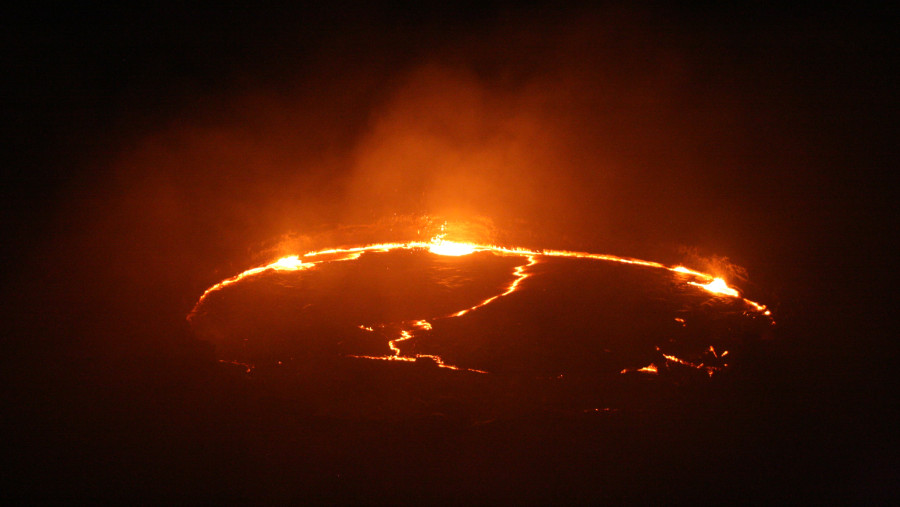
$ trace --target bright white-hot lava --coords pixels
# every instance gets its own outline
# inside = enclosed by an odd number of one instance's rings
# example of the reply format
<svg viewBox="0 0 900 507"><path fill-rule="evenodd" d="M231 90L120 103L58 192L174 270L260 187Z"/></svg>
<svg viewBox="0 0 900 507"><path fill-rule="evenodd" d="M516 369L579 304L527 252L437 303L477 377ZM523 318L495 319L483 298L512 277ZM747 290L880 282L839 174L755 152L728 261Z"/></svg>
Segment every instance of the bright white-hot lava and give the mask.
<svg viewBox="0 0 900 507"><path fill-rule="evenodd" d="M353 260L368 252L387 252L395 250L425 250L435 255L448 256L463 256L478 252L487 251L499 255L520 257L525 261L513 269L514 278L502 291L470 307L443 316L431 317L435 320L459 317L488 305L500 298L515 292L530 275L529 268L539 263L542 257L564 257L613 262L666 270L694 278L684 282L688 285L695 286L719 297L734 298L744 302L749 310L771 318L771 311L764 305L741 297L737 289L729 286L722 278L681 266L672 267L656 262L604 254L557 250L537 250L522 248L449 241L442 234L427 242L388 243L354 247L318 250L301 255L286 256L268 264L250 269L209 287L201 296L187 318L192 320L210 294L247 278L269 271L299 271L311 269L322 263ZM417 332L431 330L431 325L426 319L401 323L399 334L396 338L386 337L391 354L387 356L352 356L369 359L403 361L415 361L420 358L430 359L440 367L486 373L482 371L463 368L447 364L439 357L434 355L405 355L397 344L412 339ZM665 360L707 371L710 375L719 368L693 364L670 355L664 355ZM657 373L657 367L652 364L643 368L621 371L638 371L644 373ZM371 332L375 332L381 325L369 326L360 325L359 328Z"/></svg>
<svg viewBox="0 0 900 507"><path fill-rule="evenodd" d="M475 252L476 248L474 245L449 241L440 241L432 244L429 248L430 252L438 255L451 256L461 256L470 254Z"/></svg>
<svg viewBox="0 0 900 507"><path fill-rule="evenodd" d="M689 284L701 287L710 292L734 297L740 296L737 290L728 286L724 280L720 278L716 278L705 284L694 282L688 282Z"/></svg>

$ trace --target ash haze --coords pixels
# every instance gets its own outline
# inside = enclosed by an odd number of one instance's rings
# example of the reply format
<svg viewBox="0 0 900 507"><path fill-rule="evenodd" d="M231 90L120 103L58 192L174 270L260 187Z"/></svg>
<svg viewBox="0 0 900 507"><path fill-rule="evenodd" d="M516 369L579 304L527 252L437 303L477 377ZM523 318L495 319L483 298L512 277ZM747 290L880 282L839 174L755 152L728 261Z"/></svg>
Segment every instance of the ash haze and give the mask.
<svg viewBox="0 0 900 507"><path fill-rule="evenodd" d="M303 496L267 473L290 461L274 434L290 433L290 423L268 432L261 448L233 435L291 417L258 401L267 397L217 367L207 344L193 337L184 319L206 287L285 255L338 245L414 239L447 220L463 240L608 253L692 267L724 276L774 308L779 321L772 340L752 346L756 358L723 385L660 394L668 408L623 416L643 433L611 450L625 456L664 454L659 462L633 457L625 469L645 471L661 486L652 489L608 463L602 467L608 489L595 490L581 451L546 456L525 445L513 481L488 473L499 484L548 484L544 497L482 484L466 475L463 457L439 470L470 489L446 486L444 500L659 500L665 490L693 499L699 484L722 484L708 499L781 500L780 486L814 500L861 501L896 493L893 417L890 362L897 349L884 321L891 314L894 202L886 176L895 164L892 14L848 7L725 5L710 9L608 3L601 6L489 3L464 6L305 6L283 10L171 8L18 8L3 19L5 77L2 114L4 144L2 301L10 435L27 430L29 451L10 452L27 478L15 484L34 500L292 500ZM543 415L472 430L454 426L460 445L494 471L505 467L502 435L542 435L560 421ZM354 476L357 493L378 482L387 501L438 500L425 488L404 499L375 471L323 452L324 469L299 482L335 493L348 487L339 477ZM185 479L167 477L161 444L148 451L138 433L172 444ZM323 439L340 448L342 427L356 443L380 430L341 423ZM716 455L723 465L713 471L698 450L710 447L701 429L730 445ZM408 453L402 477L433 481ZM230 434L195 429L223 417L236 429ZM564 419L575 435L598 433L581 419ZM371 503L364 497L322 494L321 501ZM224 400L234 400L242 413L259 413L259 419L236 419ZM695 479L669 471L680 461L694 465ZM673 406L697 408L693 419L667 415ZM593 457L607 454L611 440L594 440ZM103 457L129 455L125 473ZM388 443L366 455L395 459ZM222 496L204 497L190 484L208 485ZM674 440L691 455L659 451ZM248 493L262 480L270 496ZM609 436L621 430L614 420L602 428ZM229 498L227 482L247 486ZM245 463L227 471L209 463ZM718 413L703 396L725 403ZM573 472L553 478L546 467ZM772 465L797 462L800 472ZM154 481L170 484L153 497Z"/></svg>

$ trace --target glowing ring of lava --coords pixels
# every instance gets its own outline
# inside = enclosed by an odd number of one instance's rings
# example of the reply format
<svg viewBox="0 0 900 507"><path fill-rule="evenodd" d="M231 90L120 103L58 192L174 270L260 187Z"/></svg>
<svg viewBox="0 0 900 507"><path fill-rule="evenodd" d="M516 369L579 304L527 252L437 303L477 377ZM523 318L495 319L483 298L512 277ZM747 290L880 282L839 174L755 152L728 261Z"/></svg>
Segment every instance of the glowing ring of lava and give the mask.
<svg viewBox="0 0 900 507"><path fill-rule="evenodd" d="M198 314L203 303L209 295L228 286L268 271L304 271L326 262L354 260L366 252L387 252L395 250L426 250L437 255L457 257L485 251L497 254L523 257L528 261L514 268L514 280L507 285L505 290L472 306L439 318L459 317L485 306L500 298L515 292L523 281L531 275L527 269L538 263L541 257L563 257L598 260L660 269L695 277L686 283L700 288L716 296L741 300L752 311L767 317L773 325L772 313L765 305L742 297L738 290L730 286L721 278L681 266L669 266L656 262L604 254L557 250L540 250L448 241L439 236L428 242L388 243L346 248L324 249L303 254L283 257L269 264L249 269L233 277L224 280L206 289L186 318L190 321ZM406 321L399 337L389 341L390 356L352 356L369 359L404 361L414 361L419 358L429 358L441 367L487 373L480 370L461 368L446 364L438 356L418 354L404 357L396 343L412 339L416 331L431 330L431 324L425 320ZM701 369L703 365L696 365L673 356L663 354L666 360ZM632 371L656 373L656 365L652 365ZM374 331L369 327L360 327L367 331ZM713 371L706 367L709 374Z"/></svg>

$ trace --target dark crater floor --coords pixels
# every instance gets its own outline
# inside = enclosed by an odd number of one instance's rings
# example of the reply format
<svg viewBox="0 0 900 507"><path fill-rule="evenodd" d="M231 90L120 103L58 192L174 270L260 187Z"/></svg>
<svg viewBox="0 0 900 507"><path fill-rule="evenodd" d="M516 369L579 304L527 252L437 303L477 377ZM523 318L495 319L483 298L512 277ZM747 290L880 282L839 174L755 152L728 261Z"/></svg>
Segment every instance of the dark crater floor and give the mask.
<svg viewBox="0 0 900 507"><path fill-rule="evenodd" d="M744 350L769 337L772 322L747 308L739 299L716 296L688 283L693 277L660 269L587 259L541 257L515 291L458 317L453 315L505 291L516 278L515 268L529 262L526 257L482 252L460 257L439 256L420 250L399 250L388 252L367 252L358 259L323 263L307 271L261 273L209 295L191 321L197 337L214 345L218 358L242 371L251 364L250 378L296 410L315 415L397 421L417 417L449 417L474 423L540 410L568 412L609 411L646 404L679 385L707 384L739 367ZM395 344L409 361L373 360L358 356L392 356L389 344L406 328L414 337ZM415 329L410 322L428 320L431 329ZM657 374L635 371L654 364ZM457 369L440 368L436 360L432 356Z"/></svg>

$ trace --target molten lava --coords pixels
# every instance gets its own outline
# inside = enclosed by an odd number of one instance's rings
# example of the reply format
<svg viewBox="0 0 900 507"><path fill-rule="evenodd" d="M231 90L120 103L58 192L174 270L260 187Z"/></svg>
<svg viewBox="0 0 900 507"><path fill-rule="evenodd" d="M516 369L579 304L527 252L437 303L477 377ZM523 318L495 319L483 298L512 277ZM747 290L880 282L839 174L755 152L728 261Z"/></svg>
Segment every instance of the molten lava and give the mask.
<svg viewBox="0 0 900 507"><path fill-rule="evenodd" d="M660 263L605 254L556 250L541 250L449 241L442 234L427 242L388 243L354 247L319 250L300 255L287 256L265 265L253 268L213 285L204 292L188 316L189 322L198 314L209 295L228 286L268 271L300 271L313 269L323 263L356 260L365 252L389 252L395 250L408 250L427 251L434 255L458 257L485 251L504 256L520 257L525 261L513 268L513 279L502 291L471 306L433 319L450 319L462 316L486 306L500 298L516 292L531 274L529 269L546 257L576 258L620 263L666 270L693 278L683 282L687 285L694 286L720 297L736 299L745 303L749 311L765 315L773 323L770 312L765 305L743 298L737 290L726 283L724 279L681 266L669 267ZM430 360L439 367L483 373L488 372L446 364L440 356L420 354L405 355L398 344L414 339L417 333L430 330L432 326L427 320L419 319L389 326L385 324L370 326L359 325L359 329L383 335L392 354L384 356L350 356L365 359L403 361ZM707 372L711 376L721 368L692 363L669 354L662 354L665 362L675 363ZM658 368L654 363L641 368L622 370L622 374L632 370L642 373L658 374ZM712 356L719 357L711 347ZM675 319L683 325L684 319Z"/></svg>
<svg viewBox="0 0 900 507"><path fill-rule="evenodd" d="M720 294L734 297L738 297L739 293L733 288L729 287L723 279L719 278L714 278L713 280L705 284L694 282L688 282L689 284L701 287L710 292L716 294Z"/></svg>
<svg viewBox="0 0 900 507"><path fill-rule="evenodd" d="M475 245L446 241L442 241L432 244L429 248L430 252L438 255L451 256L461 256L470 254L476 251Z"/></svg>

